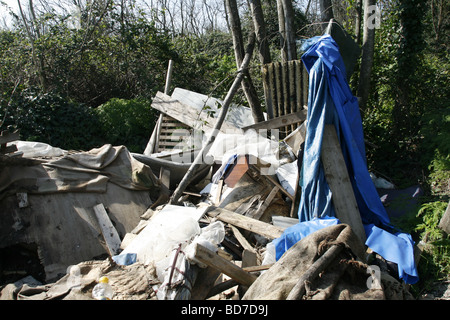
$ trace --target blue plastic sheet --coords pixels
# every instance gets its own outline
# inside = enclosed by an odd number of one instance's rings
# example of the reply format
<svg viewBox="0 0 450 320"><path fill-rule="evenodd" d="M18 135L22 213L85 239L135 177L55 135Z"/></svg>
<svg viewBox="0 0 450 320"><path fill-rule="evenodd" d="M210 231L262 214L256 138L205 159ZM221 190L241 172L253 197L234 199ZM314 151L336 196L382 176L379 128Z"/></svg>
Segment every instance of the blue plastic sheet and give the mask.
<svg viewBox="0 0 450 320"><path fill-rule="evenodd" d="M367 167L362 123L357 98L354 97L348 84L345 67L337 45L330 35L311 38L304 43L302 60L309 74L309 87L307 128L301 176L302 193L298 213L300 223L335 216L332 200L332 193L326 181L320 158L322 143L323 131L325 124L334 124L336 128L363 223L365 227L367 239L366 245L386 259L398 264L399 276L407 283L413 284L418 281L417 273L412 252L414 243L409 235L394 233L394 229L369 174ZM279 244L276 255L280 257L286 248ZM289 239L294 239L294 235L288 235ZM281 237L286 238L287 234Z"/></svg>
<svg viewBox="0 0 450 320"><path fill-rule="evenodd" d="M285 252L296 243L308 235L314 232L329 226L336 225L340 223L338 219L334 217L325 217L323 218L315 218L310 221L307 221L296 224L288 228L283 232L282 236L272 241L275 248L276 256L275 255L277 261L282 255Z"/></svg>
<svg viewBox="0 0 450 320"><path fill-rule="evenodd" d="M115 261L117 264L125 266L134 264L136 262L137 254L135 253L126 253L124 254L116 255L112 257L113 261Z"/></svg>

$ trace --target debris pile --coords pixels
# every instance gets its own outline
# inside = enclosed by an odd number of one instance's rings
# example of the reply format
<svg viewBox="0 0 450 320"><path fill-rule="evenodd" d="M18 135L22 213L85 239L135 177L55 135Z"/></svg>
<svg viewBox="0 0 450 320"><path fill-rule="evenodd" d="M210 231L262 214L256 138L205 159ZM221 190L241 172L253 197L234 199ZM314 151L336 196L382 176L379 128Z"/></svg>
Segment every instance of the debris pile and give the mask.
<svg viewBox="0 0 450 320"><path fill-rule="evenodd" d="M112 300L143 300L296 299L313 300L336 299L411 299L407 284L416 281L413 257L409 264L396 256L396 244L401 243L400 249L413 248L407 235L391 234L384 223L385 214L370 216L376 197L381 204L378 194L367 196L367 169L357 156L362 157L359 139L352 140L359 128L347 122L349 114L340 114L342 104L317 90L323 88L337 95L342 94L325 88L334 86L326 77L340 78L338 61L331 74L311 77L327 83L310 83L310 101L304 110L254 124L249 108L231 106L225 115L217 107L222 101L178 88L171 95L157 93L152 105L161 115L144 154L130 153L125 147L108 145L86 152L70 152L43 145L45 152L24 154L30 144L13 139L8 146L17 146L6 155L10 163L3 162L0 185L2 213L0 250L10 247L32 248L42 267L42 272L38 274L2 261L2 282L1 299L92 299L92 290L100 278L106 276L114 292ZM323 56L305 56L304 62L310 74L323 70ZM310 43L333 49L331 37L324 36ZM280 140L277 131L287 126L293 129ZM395 248L386 254L386 240ZM348 110L353 98L344 101ZM328 109L334 117L325 115ZM7 279L8 272L16 275ZM409 251L403 253L410 260Z"/></svg>

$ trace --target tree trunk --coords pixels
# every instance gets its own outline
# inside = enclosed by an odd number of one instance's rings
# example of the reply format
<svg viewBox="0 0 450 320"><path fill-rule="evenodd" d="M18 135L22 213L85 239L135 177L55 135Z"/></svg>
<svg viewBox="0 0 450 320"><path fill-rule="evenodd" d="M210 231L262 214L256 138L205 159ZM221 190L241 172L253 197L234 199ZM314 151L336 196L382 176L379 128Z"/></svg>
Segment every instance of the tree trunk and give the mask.
<svg viewBox="0 0 450 320"><path fill-rule="evenodd" d="M371 20L374 13L369 11L369 7L376 5L376 0L364 0L364 22L363 41L361 63L360 70L360 74L357 94L360 99L360 107L363 111L367 106L366 106L370 90L370 80L373 63L374 49L375 29Z"/></svg>
<svg viewBox="0 0 450 320"><path fill-rule="evenodd" d="M42 89L46 92L47 86L46 75L44 71L44 60L42 54L37 54L35 45L36 39L36 35L39 40L40 35L39 28L36 22L36 17L34 12L34 8L32 0L29 1L29 9L31 17L31 26L28 24L27 19L23 11L22 6L19 0L17 0L18 5L23 23L28 37L31 45L33 63L37 69L38 79L39 77L39 83Z"/></svg>
<svg viewBox="0 0 450 320"><path fill-rule="evenodd" d="M262 66L263 65L268 64L272 62L271 58L270 51L267 39L266 29L262 7L261 0L250 0L250 6L255 30L256 40L258 44L259 59ZM264 88L265 99L266 103L266 109L269 119L273 119L273 106L268 96L267 88Z"/></svg>
<svg viewBox="0 0 450 320"><path fill-rule="evenodd" d="M334 18L332 2L331 0L320 0L321 20L322 24L322 28L324 31L327 27L330 20Z"/></svg>
<svg viewBox="0 0 450 320"><path fill-rule="evenodd" d="M225 3L228 15L228 19L233 39L234 48L235 52L236 63L237 67L241 66L244 56L245 51L242 36L241 25L236 0L226 0ZM247 69L244 72L245 77L242 83L242 87L245 94L248 102L252 111L252 115L256 123L260 122L265 120L261 105L258 98L256 90L253 84L249 73Z"/></svg>
<svg viewBox="0 0 450 320"><path fill-rule="evenodd" d="M295 60L297 59L296 45L295 41L294 18L294 12L293 5L291 0L281 0L283 8L285 19L286 44L287 50L287 57L288 61Z"/></svg>
<svg viewBox="0 0 450 320"><path fill-rule="evenodd" d="M250 6L255 30L256 38L258 45L259 58L262 65L266 64L271 63L271 59L269 47L266 37L267 36L264 18L261 4L261 0L250 0Z"/></svg>
<svg viewBox="0 0 450 320"><path fill-rule="evenodd" d="M356 8L355 6L356 11L355 30L355 39L357 44L360 45L361 41L361 31L362 11L362 0L357 0L356 3Z"/></svg>
<svg viewBox="0 0 450 320"><path fill-rule="evenodd" d="M282 4L282 0L277 0L277 5L278 19L280 38L281 58L282 62L284 62L288 61L287 45L286 40L286 34L285 25L286 27L284 9Z"/></svg>

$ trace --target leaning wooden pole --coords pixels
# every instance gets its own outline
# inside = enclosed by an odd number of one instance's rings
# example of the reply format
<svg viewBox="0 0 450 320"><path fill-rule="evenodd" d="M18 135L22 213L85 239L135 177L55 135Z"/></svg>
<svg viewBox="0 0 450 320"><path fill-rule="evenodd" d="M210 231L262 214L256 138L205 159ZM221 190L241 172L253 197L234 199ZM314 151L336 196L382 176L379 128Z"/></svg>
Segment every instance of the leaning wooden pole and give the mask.
<svg viewBox="0 0 450 320"><path fill-rule="evenodd" d="M216 123L206 143L198 154L183 178L172 195L169 201L169 204L176 204L200 165L206 155L212 146L216 138L225 119L228 110L234 96L237 91L238 90L245 75L244 71L248 68L252 55L254 47L254 37L249 37L252 39L249 44L242 63L236 77L225 98Z"/></svg>

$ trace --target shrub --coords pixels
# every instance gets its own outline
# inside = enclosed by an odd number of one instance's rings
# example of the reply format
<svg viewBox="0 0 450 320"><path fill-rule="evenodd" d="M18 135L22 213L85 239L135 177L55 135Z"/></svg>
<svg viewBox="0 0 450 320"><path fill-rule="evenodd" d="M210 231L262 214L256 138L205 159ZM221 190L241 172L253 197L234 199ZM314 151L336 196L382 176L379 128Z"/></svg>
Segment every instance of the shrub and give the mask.
<svg viewBox="0 0 450 320"><path fill-rule="evenodd" d="M53 93L39 93L31 89L27 89L14 96L9 103L9 108L6 99L2 99L0 110L1 119L5 119L2 125L2 130L10 126L19 131L21 140L35 141L47 143L53 146L65 149L89 149L97 146L102 143L98 138L98 122L96 116L91 108L82 104L68 100L57 94Z"/></svg>
<svg viewBox="0 0 450 320"><path fill-rule="evenodd" d="M114 98L95 109L96 114L99 119L101 132L103 140L113 145L125 145L131 151L141 153L145 150L146 145L151 135L156 119L156 111L151 108L149 101L142 99L134 99L130 100Z"/></svg>

